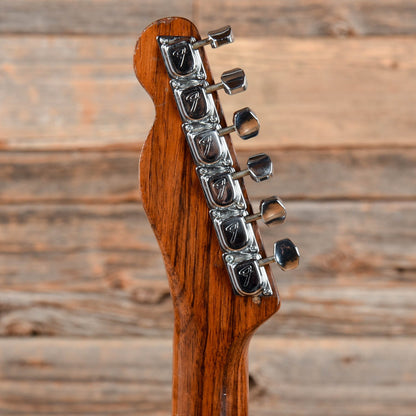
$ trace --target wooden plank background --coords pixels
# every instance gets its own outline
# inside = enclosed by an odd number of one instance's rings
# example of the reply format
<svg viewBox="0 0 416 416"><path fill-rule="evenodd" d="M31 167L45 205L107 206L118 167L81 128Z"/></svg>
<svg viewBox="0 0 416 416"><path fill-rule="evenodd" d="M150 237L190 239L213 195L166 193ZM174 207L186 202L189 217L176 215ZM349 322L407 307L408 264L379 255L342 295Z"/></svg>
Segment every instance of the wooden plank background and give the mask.
<svg viewBox="0 0 416 416"><path fill-rule="evenodd" d="M288 274L277 273L283 309L260 329L250 348L251 415L413 416L416 412L416 120L416 3L410 0L266 0L258 3L246 0L179 1L145 0L1 0L0 11L0 415L67 415L169 416L172 309L161 257L140 203L137 181L137 156L155 115L152 103L133 76L132 55L137 36L148 23L162 16L180 15L193 19L203 32L230 23L236 34L235 44L207 53L216 79L226 69L241 65L248 74L249 90L235 97L222 96L222 104L229 121L234 110L249 104L262 120L261 136L248 142L233 140L241 162L254 152L269 151L278 169L273 180L260 184L246 183L253 202L275 193L287 201L288 222L279 229L261 229L269 250L274 239L288 235L296 241L302 252L301 268Z"/></svg>

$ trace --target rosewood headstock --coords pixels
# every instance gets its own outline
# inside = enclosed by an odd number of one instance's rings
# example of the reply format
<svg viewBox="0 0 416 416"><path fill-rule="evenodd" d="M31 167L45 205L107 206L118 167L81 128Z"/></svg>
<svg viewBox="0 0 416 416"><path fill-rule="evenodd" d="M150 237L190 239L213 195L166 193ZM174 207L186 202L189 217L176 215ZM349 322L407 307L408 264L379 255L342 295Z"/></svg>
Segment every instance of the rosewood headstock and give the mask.
<svg viewBox="0 0 416 416"><path fill-rule="evenodd" d="M259 128L258 120L248 107L235 113L232 125L227 127L216 92L224 88L226 93L237 93L246 89L245 73L239 68L224 72L220 83L215 84L203 49L207 44L216 47L233 41L230 27L211 32L202 40L195 26L184 18L163 18L147 27L137 42L134 60L134 66L137 77L154 102L156 113L155 121L142 150L140 162L140 182L143 204L160 246L166 266L175 313L173 372L173 416L246 416L248 390L247 354L248 342L256 328L279 309L278 293L268 264L275 259L284 268L293 268L298 262L297 248L287 239L276 244L274 258L266 257L256 223L258 217L274 223L283 222L285 215L284 205L277 199L263 201L260 212L253 214L242 178L248 174L255 180L268 179L271 167L266 155L257 155L249 160L246 171L239 168L229 134L235 130L244 140L256 136Z"/></svg>

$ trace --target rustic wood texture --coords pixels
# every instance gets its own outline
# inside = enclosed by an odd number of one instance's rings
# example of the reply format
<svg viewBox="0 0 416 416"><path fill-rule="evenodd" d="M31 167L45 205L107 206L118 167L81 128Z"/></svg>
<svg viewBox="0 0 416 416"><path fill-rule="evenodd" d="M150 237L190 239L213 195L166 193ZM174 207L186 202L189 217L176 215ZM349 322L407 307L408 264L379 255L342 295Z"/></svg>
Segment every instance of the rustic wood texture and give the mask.
<svg viewBox="0 0 416 416"><path fill-rule="evenodd" d="M208 52L215 79L227 68L243 66L248 76L248 90L242 95L220 97L228 121L236 109L249 105L261 119L261 132L257 138L243 143L239 138L233 142L236 149L266 149L296 147L347 147L414 146L414 109L416 105L416 43L413 38L398 37L357 39L271 39L237 38L234 44ZM136 81L130 64L136 37L14 37L0 37L0 120L0 148L7 150L98 149L130 148L138 151L153 123L154 109L149 97Z"/></svg>
<svg viewBox="0 0 416 416"><path fill-rule="evenodd" d="M269 266L267 270L273 295L266 297L260 302L254 302L252 297L236 296L232 289L206 203L189 149L183 135L182 122L169 83L169 78L156 40L158 36L185 36L201 39L197 29L190 21L182 18L166 18L155 22L144 30L137 42L134 59L134 66L137 78L152 98L156 109L155 121L143 147L140 159L140 183L143 205L160 247L165 263L174 309L172 415L209 416L213 414L248 416L248 368L247 357L249 341L257 327L277 311L279 306L279 300ZM203 49L201 56L209 84L214 83ZM216 93L213 94L222 126L226 126ZM233 150L231 140L227 137L228 148L234 160L234 168L239 169ZM260 252L265 255L259 239Z"/></svg>
<svg viewBox="0 0 416 416"><path fill-rule="evenodd" d="M49 0L3 0L0 4L0 33L33 34L66 34L88 35L131 34L136 36L138 31L157 18L164 16L181 16L192 18L203 33L207 31L225 24L232 24L238 36L280 35L293 36L339 36L416 34L416 4L411 0L290 0L264 0L256 8L250 0L205 1L175 0L167 2L162 0L124 0L120 2L116 0L54 0L52 4Z"/></svg>
<svg viewBox="0 0 416 416"><path fill-rule="evenodd" d="M173 15L184 16L193 18L193 0L172 0L168 2L164 0L125 0L121 1L113 0L55 0L51 3L47 0L2 0L0 7L0 33L28 34L91 35L103 35L130 34L137 38L138 34L150 23L160 17Z"/></svg>
<svg viewBox="0 0 416 416"><path fill-rule="evenodd" d="M209 31L211 27L232 22L236 28L236 34L242 36L336 36L391 35L408 34L415 35L416 23L416 4L410 0L383 0L379 1L369 0L290 0L263 0L260 7L254 7L253 2L249 0L214 0L207 2L201 2L198 12L201 21L200 30Z"/></svg>
<svg viewBox="0 0 416 416"><path fill-rule="evenodd" d="M23 206L3 206L1 220L0 260L3 265L0 277L0 286L8 288L0 294L2 309L0 333L4 335L44 335L67 336L76 335L105 337L124 334L170 336L172 332L173 314L165 273L158 247L144 213L136 204L74 206L51 205ZM261 228L266 247L271 247L275 238L291 236L301 248L302 261L299 269L288 273L276 272L283 300L281 311L259 329L259 333L315 336L340 335L415 336L414 316L415 300L414 292L416 263L415 245L416 231L415 202L308 202L287 202L288 220L281 230Z"/></svg>
<svg viewBox="0 0 416 416"><path fill-rule="evenodd" d="M278 193L284 200L416 200L415 168L416 162L416 148L405 149L389 147L370 149L284 149L267 152L275 163L275 174L270 180L260 183L246 181L250 196L254 198L261 198L269 196L270 192ZM13 178L13 181L0 181L0 198L2 202L11 204L26 203L116 204L141 200L137 178L138 151L134 150L124 151L115 150L104 152L97 151L83 152L60 151L54 152L20 152L16 151L0 152L0 176ZM253 151L239 150L238 156L242 166Z"/></svg>
<svg viewBox="0 0 416 416"><path fill-rule="evenodd" d="M171 341L174 317L162 256L143 211L137 180L138 154L156 115L150 98L136 81L131 64L136 37L149 22L164 15L181 15L195 19L202 34L223 24L232 24L237 39L233 45L207 52L215 80L225 70L239 65L248 73L248 92L232 98L218 93L228 122L234 110L249 104L261 119L261 134L249 142L232 139L241 165L253 153L270 152L278 172L270 181L260 184L245 181L254 207L262 197L277 194L287 201L288 223L279 229L260 228L268 252L274 239L289 236L301 247L301 268L288 274L276 271L282 304L280 312L261 326L251 345L250 372L252 377L249 415L413 416L415 412L415 343L416 255L415 251L416 155L414 109L416 104L415 61L416 4L409 0L362 0L264 1L255 5L245 0L210 1L86 0L5 0L0 2L0 323L0 414L5 416L62 415L166 416L170 413Z"/></svg>
<svg viewBox="0 0 416 416"><path fill-rule="evenodd" d="M157 338L151 339L91 340L69 339L31 339L19 340L14 338L0 341L0 359L2 363L0 378L0 411L3 416L21 415L36 416L49 414L70 416L121 415L168 416L170 412L171 374L171 340ZM250 349L251 375L251 413L260 416L270 416L280 414L295 414L304 415L319 416L326 414L337 416L348 416L352 414L360 416L389 416L393 413L398 416L409 416L416 405L414 392L416 388L416 362L414 358L415 343L406 339L393 339L387 340L370 338L352 339L336 339L332 338L308 339L267 338L255 336Z"/></svg>

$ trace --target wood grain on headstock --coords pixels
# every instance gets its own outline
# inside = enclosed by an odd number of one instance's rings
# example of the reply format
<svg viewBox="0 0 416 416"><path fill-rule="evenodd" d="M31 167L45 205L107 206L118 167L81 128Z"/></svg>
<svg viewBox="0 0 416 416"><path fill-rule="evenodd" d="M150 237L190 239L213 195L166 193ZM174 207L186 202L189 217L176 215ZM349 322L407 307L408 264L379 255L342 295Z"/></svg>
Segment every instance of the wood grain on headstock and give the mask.
<svg viewBox="0 0 416 416"><path fill-rule="evenodd" d="M268 269L274 296L262 298L261 304L254 303L252 297L240 297L233 293L214 229L208 214L208 209L181 126L181 122L156 37L160 35L191 36L200 39L198 31L190 21L182 18L166 18L157 21L145 29L137 43L134 59L134 65L137 77L153 100L156 110L156 119L143 148L140 161L140 182L143 204L160 246L166 266L175 313L173 371L173 416L247 416L248 373L247 362L248 343L255 329L279 308L279 299ZM209 83L213 82L211 73L203 51L201 53ZM223 127L225 123L216 93L214 97ZM226 137L234 162L234 167L238 169L230 138ZM255 230L260 246L260 238L255 226Z"/></svg>

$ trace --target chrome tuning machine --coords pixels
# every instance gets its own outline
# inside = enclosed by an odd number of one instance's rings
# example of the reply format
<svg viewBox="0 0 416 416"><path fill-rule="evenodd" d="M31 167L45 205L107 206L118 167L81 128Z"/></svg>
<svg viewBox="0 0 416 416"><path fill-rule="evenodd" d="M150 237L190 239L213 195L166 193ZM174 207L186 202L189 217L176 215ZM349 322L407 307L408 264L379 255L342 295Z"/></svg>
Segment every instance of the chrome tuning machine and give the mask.
<svg viewBox="0 0 416 416"><path fill-rule="evenodd" d="M237 180L245 176L249 175L254 181L259 182L269 178L272 174L272 164L269 156L263 154L259 154L248 159L247 165L247 169L235 172L230 167L216 169L212 171L207 175L207 169L203 168L198 170L202 185L208 201L213 208L218 207L224 208L233 205L245 208L244 198L239 184Z"/></svg>
<svg viewBox="0 0 416 416"><path fill-rule="evenodd" d="M232 179L239 179L248 175L256 182L260 182L268 179L272 176L273 172L273 167L272 162L270 158L267 154L263 153L251 156L247 161L247 169L236 172L232 174Z"/></svg>
<svg viewBox="0 0 416 416"><path fill-rule="evenodd" d="M209 45L214 48L233 42L233 35L229 25L219 29L208 32L208 36L200 40L186 36L158 36L157 40L170 79L170 83L183 124L182 127L185 133L197 166L197 174L200 180L208 203L209 213L214 225L223 253L223 258L229 273L234 292L242 296L252 296L254 301L261 296L268 296L273 294L266 266L274 261L284 270L294 269L299 264L299 250L289 239L278 240L274 245L274 256L261 258L261 252L252 223L260 219L268 226L280 224L286 220L286 210L281 200L275 196L261 200L259 212L252 214L248 212L245 198L239 179L248 176L257 183L272 177L272 163L270 157L264 153L253 155L248 159L246 168L236 172L232 164L233 158L227 148L227 141L222 137L235 131L244 141L258 135L260 127L258 118L247 106L233 113L233 125L224 127L220 125L221 118L212 93L221 89L230 96L246 90L247 84L246 75L242 69L236 68L223 72L220 82L210 85L200 48Z"/></svg>
<svg viewBox="0 0 416 416"><path fill-rule="evenodd" d="M261 201L260 206L260 211L254 214L245 216L245 222L250 223L256 221L260 219L268 226L277 225L281 224L285 221L286 217L286 210L281 200L277 196L273 196L268 198Z"/></svg>
<svg viewBox="0 0 416 416"><path fill-rule="evenodd" d="M212 93L220 89L224 89L226 94L231 95L245 91L247 88L247 82L245 74L243 70L239 68L235 68L224 72L221 76L221 82L216 84L211 85L205 88L206 93Z"/></svg>
<svg viewBox="0 0 416 416"><path fill-rule="evenodd" d="M283 271L294 269L299 265L299 251L292 241L288 239L284 239L274 243L274 255L270 257L262 259L250 258L245 258L237 255L227 254L224 255L224 260L227 266L235 292L243 296L270 295L272 292L264 267L272 262L276 262Z"/></svg>
<svg viewBox="0 0 416 416"><path fill-rule="evenodd" d="M240 250L244 248L252 246L255 239L250 223L259 219L263 220L265 224L269 226L283 223L286 217L286 211L281 201L276 197L271 197L262 201L260 205L260 212L252 215L246 215L237 211L229 215L222 213L211 213L216 231L222 247L225 251L233 251Z"/></svg>
<svg viewBox="0 0 416 416"><path fill-rule="evenodd" d="M273 262L277 263L280 268L285 271L295 269L299 264L299 259L300 255L298 249L294 243L289 239L283 239L274 243L274 252L273 256L272 256L258 260L259 267L263 267Z"/></svg>
<svg viewBox="0 0 416 416"><path fill-rule="evenodd" d="M207 38L202 39L193 43L192 46L193 50L209 45L213 48L216 48L226 44L232 43L234 40L232 31L231 27L228 25L221 28L208 32Z"/></svg>
<svg viewBox="0 0 416 416"><path fill-rule="evenodd" d="M244 140L257 136L259 132L260 126L258 119L254 113L247 107L246 107L237 111L233 114L233 125L222 128L218 130L218 135L223 136L236 131L239 136Z"/></svg>

